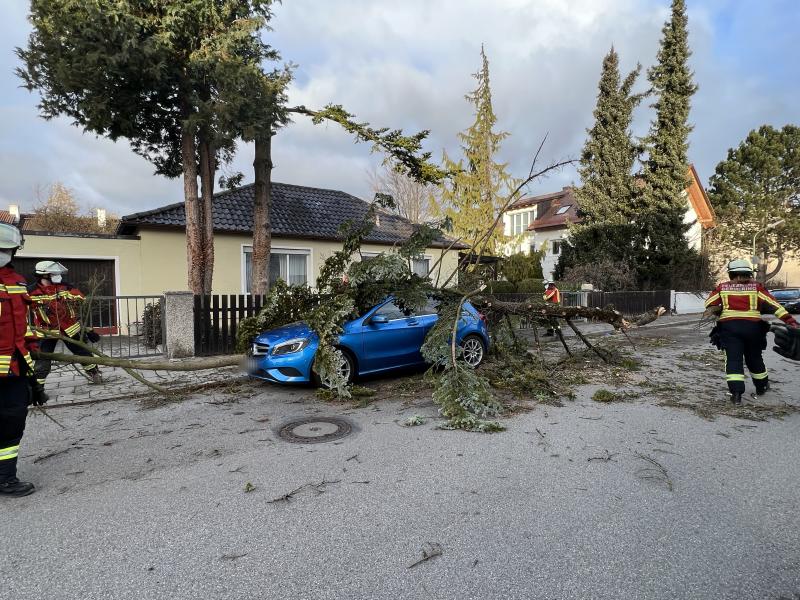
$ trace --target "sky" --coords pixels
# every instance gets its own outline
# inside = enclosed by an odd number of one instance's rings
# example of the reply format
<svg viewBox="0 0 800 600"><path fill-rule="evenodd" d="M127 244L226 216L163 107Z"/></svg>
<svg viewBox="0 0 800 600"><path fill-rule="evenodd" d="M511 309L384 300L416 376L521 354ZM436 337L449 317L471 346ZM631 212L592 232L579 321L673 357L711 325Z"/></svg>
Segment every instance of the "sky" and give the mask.
<svg viewBox="0 0 800 600"><path fill-rule="evenodd" d="M592 121L602 58L614 44L625 73L641 63L645 71L655 60L662 27L669 14L669 0L336 0L286 0L276 8L267 41L281 52L282 60L297 65L289 94L290 103L318 107L334 102L374 126L431 131L425 146L438 161L444 151L459 156L458 134L473 122L472 108L463 97L476 86L472 74L479 69L481 44L489 59L494 108L500 129L509 133L498 156L515 176L525 176L538 146L547 137L539 161L540 166L578 156ZM800 1L788 0L688 0L691 64L699 89L692 101L689 157L706 183L717 163L753 129L763 125L800 124L800 48L795 37L800 25ZM48 185L58 180L71 188L84 208L102 206L119 216L182 201L182 183L154 175L152 166L132 152L124 139L115 143L82 132L66 119L42 120L37 113L38 96L18 87L16 47L24 46L30 31L25 0L3 0L4 15L0 23L0 209L12 203L30 211ZM273 139L274 181L342 190L367 200L373 196L368 174L383 159L333 125L314 125L300 116ZM530 194L547 193L578 182L575 168L568 167L530 185ZM246 183L252 181L253 147L242 144L229 172L243 171ZM646 134L653 111L646 102L636 112L633 129L637 136ZM648 84L642 75L637 86L644 90Z"/></svg>

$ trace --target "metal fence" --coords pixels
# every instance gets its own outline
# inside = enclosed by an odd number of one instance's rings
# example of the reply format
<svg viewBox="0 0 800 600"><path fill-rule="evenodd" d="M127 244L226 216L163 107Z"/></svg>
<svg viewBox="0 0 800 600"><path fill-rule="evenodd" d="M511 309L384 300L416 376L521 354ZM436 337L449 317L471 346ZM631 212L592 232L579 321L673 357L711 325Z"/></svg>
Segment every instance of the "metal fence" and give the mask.
<svg viewBox="0 0 800 600"><path fill-rule="evenodd" d="M84 325L93 328L102 338L94 345L105 354L116 357L131 358L162 354L165 343L164 300L163 296L94 296L81 307L81 320Z"/></svg>

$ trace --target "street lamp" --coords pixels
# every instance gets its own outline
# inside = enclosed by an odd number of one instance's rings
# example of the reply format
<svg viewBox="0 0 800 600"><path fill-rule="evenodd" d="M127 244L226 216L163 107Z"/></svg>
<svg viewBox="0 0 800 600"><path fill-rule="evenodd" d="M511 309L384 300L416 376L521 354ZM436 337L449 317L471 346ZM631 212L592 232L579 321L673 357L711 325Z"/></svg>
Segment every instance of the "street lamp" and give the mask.
<svg viewBox="0 0 800 600"><path fill-rule="evenodd" d="M767 231L781 226L785 223L785 219L781 219L779 220L767 225L763 228L756 232L753 237L752 246L752 261L755 268L759 267L758 266L759 259L756 253L756 241L758 236Z"/></svg>

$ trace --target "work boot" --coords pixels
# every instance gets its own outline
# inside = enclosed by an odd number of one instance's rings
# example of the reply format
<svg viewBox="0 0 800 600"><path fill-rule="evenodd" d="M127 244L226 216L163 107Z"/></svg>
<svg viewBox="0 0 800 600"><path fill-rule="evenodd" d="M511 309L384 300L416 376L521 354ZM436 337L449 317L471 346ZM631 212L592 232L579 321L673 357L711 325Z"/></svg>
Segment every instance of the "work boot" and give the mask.
<svg viewBox="0 0 800 600"><path fill-rule="evenodd" d="M732 392L730 393L731 397L731 402L735 405L740 405L742 402L742 393L740 392Z"/></svg>
<svg viewBox="0 0 800 600"><path fill-rule="evenodd" d="M762 387L758 388L757 386L756 391L756 395L760 396L764 395L766 392L770 390L770 386L769 382L765 382L767 383Z"/></svg>
<svg viewBox="0 0 800 600"><path fill-rule="evenodd" d="M19 481L16 477L12 478L0 483L0 496L15 497L22 497L34 493L35 487L32 483Z"/></svg>

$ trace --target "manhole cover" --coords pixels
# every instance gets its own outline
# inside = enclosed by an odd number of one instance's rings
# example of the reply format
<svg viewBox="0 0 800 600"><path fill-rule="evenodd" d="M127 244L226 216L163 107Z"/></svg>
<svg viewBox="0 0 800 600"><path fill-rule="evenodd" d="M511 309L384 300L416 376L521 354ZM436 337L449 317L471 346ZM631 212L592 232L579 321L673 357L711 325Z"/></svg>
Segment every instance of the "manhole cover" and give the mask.
<svg viewBox="0 0 800 600"><path fill-rule="evenodd" d="M287 441L295 443L319 443L332 441L349 435L352 431L352 425L343 419L332 417L311 417L292 421L282 426L278 432L279 437Z"/></svg>

